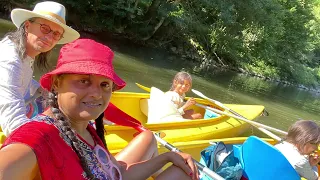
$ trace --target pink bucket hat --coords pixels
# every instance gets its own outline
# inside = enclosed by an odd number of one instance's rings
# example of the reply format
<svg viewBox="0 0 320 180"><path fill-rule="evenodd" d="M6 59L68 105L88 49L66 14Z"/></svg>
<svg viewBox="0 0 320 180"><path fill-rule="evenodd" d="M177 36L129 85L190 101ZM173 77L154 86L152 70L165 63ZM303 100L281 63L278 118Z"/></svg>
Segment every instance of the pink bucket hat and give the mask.
<svg viewBox="0 0 320 180"><path fill-rule="evenodd" d="M108 78L112 80L116 86L115 90L118 90L124 87L126 84L115 72L112 63L114 54L110 48L93 40L89 39L79 39L65 45L61 48L56 68L52 71L48 73L43 75L40 80L40 83L43 88L49 91L51 90L52 82L52 76L60 74L89 74L100 75Z"/></svg>

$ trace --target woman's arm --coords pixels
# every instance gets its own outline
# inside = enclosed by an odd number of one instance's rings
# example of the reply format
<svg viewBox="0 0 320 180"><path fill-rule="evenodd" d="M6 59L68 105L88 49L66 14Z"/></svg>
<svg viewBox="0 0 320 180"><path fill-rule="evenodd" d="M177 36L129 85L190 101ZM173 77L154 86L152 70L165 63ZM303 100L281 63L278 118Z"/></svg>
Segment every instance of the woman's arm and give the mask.
<svg viewBox="0 0 320 180"><path fill-rule="evenodd" d="M34 179L39 172L37 162L36 156L32 149L28 146L24 144L10 144L0 150L0 180L5 180L26 179Z"/></svg>

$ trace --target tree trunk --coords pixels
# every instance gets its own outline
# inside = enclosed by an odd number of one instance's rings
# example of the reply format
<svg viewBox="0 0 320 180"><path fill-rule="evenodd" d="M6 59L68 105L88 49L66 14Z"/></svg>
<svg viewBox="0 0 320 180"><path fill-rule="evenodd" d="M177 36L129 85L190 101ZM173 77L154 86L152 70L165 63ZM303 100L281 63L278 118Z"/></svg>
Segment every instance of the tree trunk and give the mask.
<svg viewBox="0 0 320 180"><path fill-rule="evenodd" d="M135 2L134 9L136 9L138 4L140 0L136 0Z"/></svg>
<svg viewBox="0 0 320 180"><path fill-rule="evenodd" d="M147 36L141 39L145 41L151 38L161 26L166 18L167 17L162 17L158 23L154 28L153 32Z"/></svg>
<svg viewBox="0 0 320 180"><path fill-rule="evenodd" d="M159 7L161 3L161 0L153 0L152 3L148 9L148 10L145 15L145 20L151 20L155 15L156 14Z"/></svg>

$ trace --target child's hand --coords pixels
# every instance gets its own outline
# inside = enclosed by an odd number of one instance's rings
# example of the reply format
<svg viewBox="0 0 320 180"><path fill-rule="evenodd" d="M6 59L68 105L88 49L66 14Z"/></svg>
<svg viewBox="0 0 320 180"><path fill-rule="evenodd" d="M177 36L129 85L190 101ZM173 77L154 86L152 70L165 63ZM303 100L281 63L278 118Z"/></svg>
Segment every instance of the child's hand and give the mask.
<svg viewBox="0 0 320 180"><path fill-rule="evenodd" d="M320 158L317 153L314 153L310 155L309 158L309 162L311 166L315 166L320 162Z"/></svg>
<svg viewBox="0 0 320 180"><path fill-rule="evenodd" d="M186 101L185 106L186 108L195 104L196 104L196 102L194 98L189 98L187 102Z"/></svg>

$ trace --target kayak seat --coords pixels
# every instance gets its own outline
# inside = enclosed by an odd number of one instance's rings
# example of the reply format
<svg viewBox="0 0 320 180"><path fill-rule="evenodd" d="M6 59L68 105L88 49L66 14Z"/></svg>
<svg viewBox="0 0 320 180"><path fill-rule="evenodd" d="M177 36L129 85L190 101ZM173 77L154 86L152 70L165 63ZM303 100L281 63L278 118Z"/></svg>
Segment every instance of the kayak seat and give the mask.
<svg viewBox="0 0 320 180"><path fill-rule="evenodd" d="M148 103L149 99L140 99L140 109L143 114L147 116L148 116Z"/></svg>
<svg viewBox="0 0 320 180"><path fill-rule="evenodd" d="M141 104L140 109L147 115L148 119L148 124L155 124L169 122L185 121L181 115L178 110L170 100L165 96L164 92L159 89L155 87L151 87L150 95L150 99L147 100L146 104L144 99L140 101ZM144 105L147 104L147 106ZM144 110L147 109L147 111Z"/></svg>
<svg viewBox="0 0 320 180"><path fill-rule="evenodd" d="M239 151L239 146L234 146L234 151L235 155L239 159L242 166L244 170L244 177L250 180L268 180L272 179L291 180L300 180L300 176L298 174L283 154L278 150L274 147L268 143L255 136L250 136L243 144Z"/></svg>

